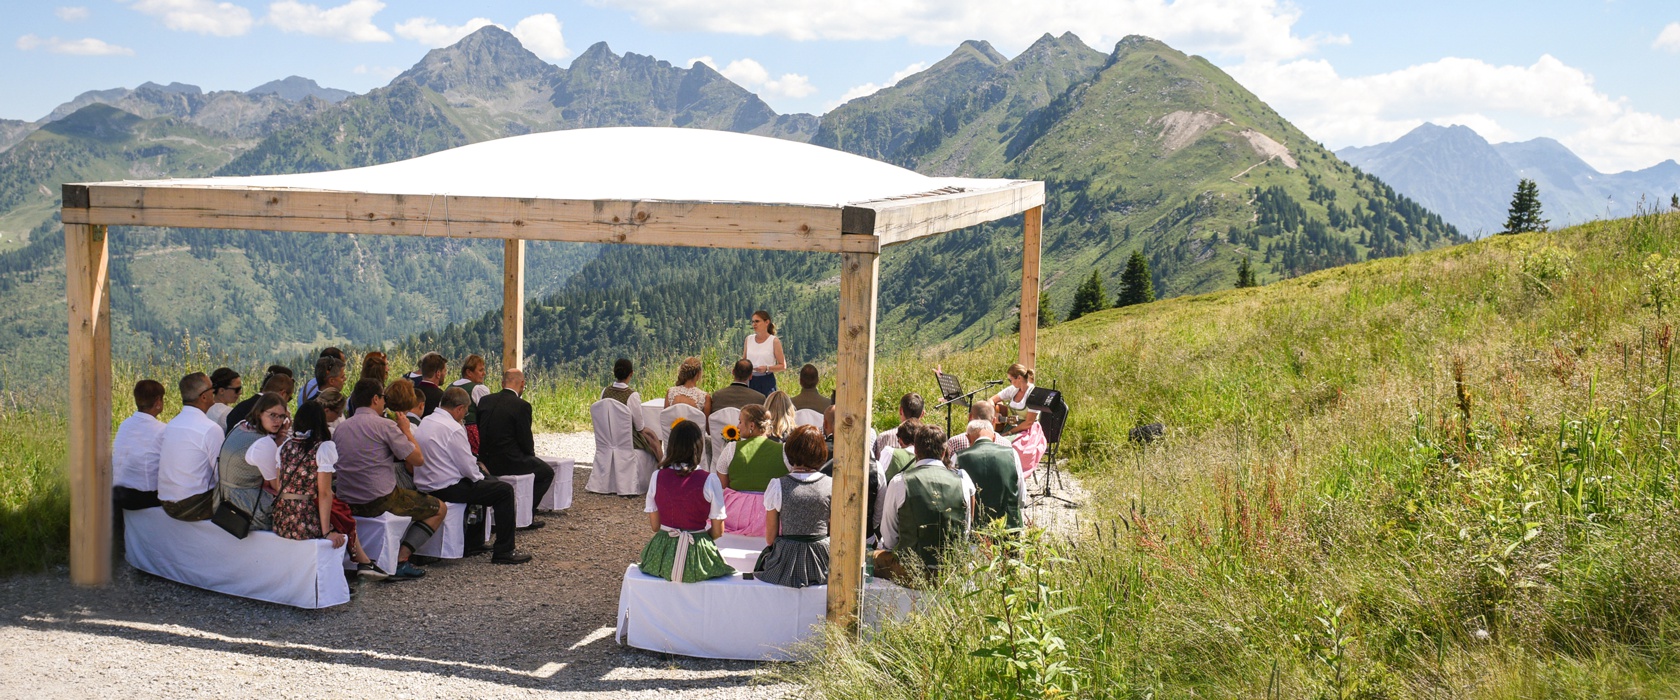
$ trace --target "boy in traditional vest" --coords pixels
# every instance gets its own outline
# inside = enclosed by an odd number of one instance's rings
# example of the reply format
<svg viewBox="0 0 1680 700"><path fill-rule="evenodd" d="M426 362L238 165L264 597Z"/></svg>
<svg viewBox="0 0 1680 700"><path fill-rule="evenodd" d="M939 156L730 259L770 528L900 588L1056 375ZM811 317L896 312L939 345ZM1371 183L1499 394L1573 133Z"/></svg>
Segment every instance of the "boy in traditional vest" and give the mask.
<svg viewBox="0 0 1680 700"><path fill-rule="evenodd" d="M464 424L472 454L476 456L479 451L478 408L480 400L492 392L483 384L487 375L487 367L483 357L473 353L467 357L461 368L461 378L451 384L451 388L460 387L469 394L468 411L464 420Z"/></svg>
<svg viewBox="0 0 1680 700"><path fill-rule="evenodd" d="M949 469L943 463L945 432L937 426L924 424L915 431L915 462L889 482L883 496L880 549L872 553L875 573L902 585L914 587L937 574L944 558L951 549L963 540L971 524L976 488L966 473Z"/></svg>

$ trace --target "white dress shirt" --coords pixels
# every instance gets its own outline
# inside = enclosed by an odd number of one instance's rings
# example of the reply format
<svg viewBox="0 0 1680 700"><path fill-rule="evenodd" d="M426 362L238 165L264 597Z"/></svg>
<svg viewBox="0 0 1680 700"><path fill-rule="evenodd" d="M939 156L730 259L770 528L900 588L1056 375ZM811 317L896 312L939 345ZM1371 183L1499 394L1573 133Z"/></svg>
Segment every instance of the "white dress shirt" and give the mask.
<svg viewBox="0 0 1680 700"><path fill-rule="evenodd" d="M297 438L297 434L293 431L281 445L276 445L272 436L266 436L257 440L247 451L246 456L247 461L258 469L265 479L272 480L277 479L281 468L279 454L284 445ZM334 473L338 455L335 444L328 439L317 444L316 451L317 473Z"/></svg>
<svg viewBox="0 0 1680 700"><path fill-rule="evenodd" d="M212 405L206 413L207 417L214 422L226 432L228 427L226 424L226 420L233 407L232 405L218 402Z"/></svg>
<svg viewBox="0 0 1680 700"><path fill-rule="evenodd" d="M884 491L880 527L880 549L891 550L896 546L898 509L903 505L906 495L903 472L893 478ZM955 471L961 478L963 499L965 511L965 532L972 525L973 501L977 490L967 472ZM947 469L941 460L934 459L925 459L913 463L906 472L925 464L936 466L941 469Z"/></svg>
<svg viewBox="0 0 1680 700"><path fill-rule="evenodd" d="M218 473L217 464L225 432L195 406L184 406L179 414L166 425L162 434L158 474L158 498L163 501L176 502L213 490L217 483Z"/></svg>
<svg viewBox="0 0 1680 700"><path fill-rule="evenodd" d="M162 437L166 425L156 417L144 412L136 412L119 425L112 447L113 485L141 491L156 491L158 487L158 471Z"/></svg>
<svg viewBox="0 0 1680 700"><path fill-rule="evenodd" d="M464 426L445 410L437 410L424 418L414 430L415 438L426 458L423 464L415 468L413 476L417 490L427 493L453 486L464 478L475 482L484 478L472 453Z"/></svg>

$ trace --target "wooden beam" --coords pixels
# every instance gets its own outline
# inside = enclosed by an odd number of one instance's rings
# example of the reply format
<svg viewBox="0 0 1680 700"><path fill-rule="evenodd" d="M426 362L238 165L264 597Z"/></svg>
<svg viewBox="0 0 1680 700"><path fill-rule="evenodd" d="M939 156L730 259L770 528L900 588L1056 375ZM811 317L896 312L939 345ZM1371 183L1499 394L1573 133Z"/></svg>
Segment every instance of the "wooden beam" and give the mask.
<svg viewBox="0 0 1680 700"><path fill-rule="evenodd" d="M827 593L827 621L847 627L855 626L863 586L862 571L867 523L867 479L869 464L867 437L872 403L873 371L879 279L879 255L866 253L841 254L838 365L836 377L836 407L835 464L831 506L831 565Z"/></svg>
<svg viewBox="0 0 1680 700"><path fill-rule="evenodd" d="M842 230L846 233L874 233L880 240L883 247L1004 218L1042 205L1045 201L1044 184L1037 181L1019 181L1011 186L990 190L870 202L847 207L842 218Z"/></svg>
<svg viewBox="0 0 1680 700"><path fill-rule="evenodd" d="M503 326L503 369L523 369L525 324L524 314L525 240L505 240L504 245L504 278L502 318Z"/></svg>
<svg viewBox="0 0 1680 700"><path fill-rule="evenodd" d="M1024 239L1019 344L1019 362L1027 368L1034 368L1036 359L1036 341L1041 277L1040 273L1042 206L1029 208L1024 214L1023 225Z"/></svg>
<svg viewBox="0 0 1680 700"><path fill-rule="evenodd" d="M66 259L66 293L69 321L68 365L70 413L67 468L71 493L71 580L79 586L104 586L111 580L112 516L111 427L112 420L109 279L109 251L106 226L65 223Z"/></svg>
<svg viewBox="0 0 1680 700"><path fill-rule="evenodd" d="M831 252L844 252L840 207L689 202L561 200L478 197L388 195L316 191L88 184L63 186L67 202L88 203L85 208L66 206L62 214L64 222L117 225L533 240Z"/></svg>

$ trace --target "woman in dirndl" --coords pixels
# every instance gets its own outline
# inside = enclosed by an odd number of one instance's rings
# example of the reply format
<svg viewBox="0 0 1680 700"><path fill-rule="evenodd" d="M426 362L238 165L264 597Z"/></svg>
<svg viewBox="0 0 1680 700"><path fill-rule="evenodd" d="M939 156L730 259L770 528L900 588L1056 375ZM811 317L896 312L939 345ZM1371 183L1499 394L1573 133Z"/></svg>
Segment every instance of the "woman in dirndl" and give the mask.
<svg viewBox="0 0 1680 700"><path fill-rule="evenodd" d="M779 438L766 434L771 426L768 412L762 405L750 404L741 409L738 415L738 439L726 445L720 456L717 472L723 487L728 513L726 532L753 537L763 536L765 532L763 494L771 480L787 475L788 470L783 459L783 446Z"/></svg>
<svg viewBox="0 0 1680 700"><path fill-rule="evenodd" d="M1047 445L1042 428L1038 423L1039 410L1027 408L1026 401L1028 394L1036 387L1033 383L1034 371L1018 363L1010 366L1007 371L1009 385L990 399L998 406L998 413L1000 417L1006 414L1006 409L1024 412L1021 422L1001 433L1020 457L1022 471L1027 474L1033 471L1046 451Z"/></svg>
<svg viewBox="0 0 1680 700"><path fill-rule="evenodd" d="M771 480L764 493L766 548L762 551L754 567L755 578L774 584L798 588L827 584L829 568L829 516L832 497L832 479L819 471L828 458L828 449L819 429L813 426L799 426L790 433L784 444L784 460L789 471L788 475Z"/></svg>
<svg viewBox="0 0 1680 700"><path fill-rule="evenodd" d="M703 453L704 433L698 424L685 420L674 425L667 442L663 464L649 483L645 511L654 534L643 550L638 567L642 573L681 583L691 583L735 574L735 570L723 558L713 540L723 534L725 511L723 488L715 474L696 468Z"/></svg>
<svg viewBox="0 0 1680 700"><path fill-rule="evenodd" d="M289 434L276 446L271 437L253 447L252 461L278 465L279 496L273 510L273 531L282 537L297 540L328 538L334 548L348 546L359 577L379 581L389 576L363 550L356 534L356 524L348 505L336 498L333 491L333 481L338 454L336 446L332 441L325 408L320 400L325 391L299 408Z"/></svg>

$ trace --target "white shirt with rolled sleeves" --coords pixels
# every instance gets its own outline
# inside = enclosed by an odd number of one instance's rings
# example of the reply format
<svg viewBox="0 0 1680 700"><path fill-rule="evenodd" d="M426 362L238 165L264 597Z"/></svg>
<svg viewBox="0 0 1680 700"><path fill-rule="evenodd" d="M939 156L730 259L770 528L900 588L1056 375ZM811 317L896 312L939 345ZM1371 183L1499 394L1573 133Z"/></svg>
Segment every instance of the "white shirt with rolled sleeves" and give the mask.
<svg viewBox="0 0 1680 700"><path fill-rule="evenodd" d="M136 412L119 425L112 447L113 485L141 491L156 491L158 487L158 475L162 436L167 425L156 417L144 412Z"/></svg>
<svg viewBox="0 0 1680 700"><path fill-rule="evenodd" d="M891 550L896 546L897 536L897 512L904 502L906 495L906 488L902 472L893 478L884 491L880 527L880 550ZM977 490L975 485L966 472L954 471L961 478L963 499L965 507L965 531L972 526L973 503ZM935 459L923 459L913 463L905 472L925 464L948 470L942 461Z"/></svg>
<svg viewBox="0 0 1680 700"><path fill-rule="evenodd" d="M177 502L215 489L218 476L217 463L225 433L205 413L192 406L184 406L179 414L166 425L161 441L158 476L158 498L163 501Z"/></svg>
<svg viewBox="0 0 1680 700"><path fill-rule="evenodd" d="M422 419L414 434L425 457L424 463L414 469L415 488L424 494L450 487L465 478L475 482L485 478L471 452L465 428L446 411L438 410Z"/></svg>

